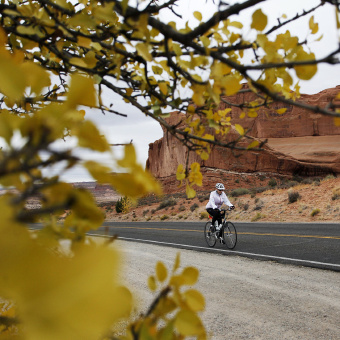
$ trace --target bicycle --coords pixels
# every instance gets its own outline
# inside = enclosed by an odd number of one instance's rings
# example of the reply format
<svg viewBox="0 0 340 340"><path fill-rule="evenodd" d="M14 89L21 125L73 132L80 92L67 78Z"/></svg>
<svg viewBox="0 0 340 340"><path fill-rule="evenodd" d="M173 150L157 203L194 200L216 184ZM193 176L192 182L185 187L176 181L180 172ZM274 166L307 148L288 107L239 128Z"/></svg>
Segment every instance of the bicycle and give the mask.
<svg viewBox="0 0 340 340"><path fill-rule="evenodd" d="M232 210L229 208L227 209L222 209L223 212L222 217L223 218L222 227L220 231L216 231L216 227L210 222L206 223L204 230L205 239L209 247L214 247L220 234L228 249L234 249L236 245L237 241L237 234L236 229L233 223L229 221L226 221L227 215L227 211ZM209 218L213 218L210 216L209 214Z"/></svg>

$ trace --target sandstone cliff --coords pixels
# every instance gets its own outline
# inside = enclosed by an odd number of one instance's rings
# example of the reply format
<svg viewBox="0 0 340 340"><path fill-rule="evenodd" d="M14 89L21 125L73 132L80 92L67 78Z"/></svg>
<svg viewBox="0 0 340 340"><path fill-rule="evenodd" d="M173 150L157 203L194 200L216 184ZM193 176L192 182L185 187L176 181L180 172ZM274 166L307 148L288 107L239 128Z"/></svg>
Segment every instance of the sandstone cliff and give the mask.
<svg viewBox="0 0 340 340"><path fill-rule="evenodd" d="M282 176L321 176L340 173L340 127L335 126L332 118L319 114L315 114L305 110L275 102L270 108L261 108L257 118L249 118L239 119L241 109L224 103L220 103L219 109L232 107L231 115L234 123L239 123L245 128L250 129L249 136L268 141L262 152L237 152L219 147L214 147L208 160L203 162L195 153L190 153L189 158L190 163L195 161L200 163L204 174L204 188L211 188L213 183L220 181L227 183L228 187L248 186L257 181L259 176L268 178ZM178 190L174 176L179 163L186 164L187 150L170 134L165 129L163 138L149 145L149 157L147 163L147 167L153 175L164 183L165 193ZM315 95L302 95L300 101L323 107L340 91L340 85L335 88L327 89ZM247 92L226 98L227 102L237 104L254 100L253 94ZM169 118L169 124L176 124L182 117L175 113ZM284 115L276 114L276 109L286 106L287 110ZM236 137L231 134L228 138Z"/></svg>

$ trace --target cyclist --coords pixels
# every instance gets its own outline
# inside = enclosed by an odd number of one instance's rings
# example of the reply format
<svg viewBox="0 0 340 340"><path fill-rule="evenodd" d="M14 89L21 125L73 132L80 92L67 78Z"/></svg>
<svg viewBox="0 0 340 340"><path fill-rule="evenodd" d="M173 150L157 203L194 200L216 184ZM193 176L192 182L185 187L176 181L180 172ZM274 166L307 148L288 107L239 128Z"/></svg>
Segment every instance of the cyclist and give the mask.
<svg viewBox="0 0 340 340"><path fill-rule="evenodd" d="M219 223L216 227L217 232L221 229L222 225L222 218L221 211L220 209L223 204L223 203L230 207L230 209L235 209L234 205L230 202L227 196L224 191L225 189L224 185L221 183L217 183L215 187L217 189L210 193L210 197L208 202L206 206L206 210L212 217L212 225L215 225L215 220ZM222 244L223 242L221 235L219 235L220 241Z"/></svg>

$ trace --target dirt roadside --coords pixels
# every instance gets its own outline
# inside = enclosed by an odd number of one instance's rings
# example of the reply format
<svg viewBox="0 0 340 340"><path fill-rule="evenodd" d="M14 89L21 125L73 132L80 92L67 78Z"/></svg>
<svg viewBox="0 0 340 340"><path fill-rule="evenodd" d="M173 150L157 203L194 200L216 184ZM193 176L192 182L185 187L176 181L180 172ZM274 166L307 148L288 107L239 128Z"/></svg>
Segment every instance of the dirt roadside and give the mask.
<svg viewBox="0 0 340 340"><path fill-rule="evenodd" d="M187 250L181 250L181 267L194 266L198 268L200 272L199 283L195 286L204 294L206 301L206 309L202 316L207 331L213 340L238 339L255 339L272 340L276 339L303 340L319 339L340 340L340 274L335 272L282 264L266 261L259 261L233 256L226 256L196 252ZM173 248L127 242L117 241L124 258L124 269L123 274L126 282L137 298L138 312L143 312L153 298L147 287L147 277L153 273L156 262L160 260L171 269L178 250Z"/></svg>

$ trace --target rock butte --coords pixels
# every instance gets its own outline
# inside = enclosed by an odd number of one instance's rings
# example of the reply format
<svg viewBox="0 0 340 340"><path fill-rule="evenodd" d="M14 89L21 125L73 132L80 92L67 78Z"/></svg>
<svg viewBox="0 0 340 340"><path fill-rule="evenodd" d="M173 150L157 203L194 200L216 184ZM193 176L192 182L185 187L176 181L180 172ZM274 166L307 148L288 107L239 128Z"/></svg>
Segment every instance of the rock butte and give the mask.
<svg viewBox="0 0 340 340"><path fill-rule="evenodd" d="M240 119L241 108L221 102L218 108L220 110L230 107L233 124L239 123L246 129L250 129L248 135L262 141L268 140L262 151L235 151L217 146L213 147L212 151L208 160L204 161L192 151L189 156L189 163L196 162L200 163L203 176L203 186L198 190L210 190L216 182L224 182L229 188L246 187L258 185L261 177L274 178L299 176L304 177L320 177L329 174L340 174L340 127L335 125L332 117L313 113L305 109L280 103L274 103L267 108L261 108L258 113L258 117ZM163 137L149 145L149 153L146 167L163 185L165 194L186 190L183 186L178 189L178 182L175 176L178 164L185 164L188 150L163 127ZM324 107L340 92L340 85L334 88L327 89L313 95L302 94L299 101L312 105ZM250 92L244 92L231 97L225 98L227 102L235 104L250 102L255 99L254 94ZM178 124L185 115L174 112L167 121L172 125ZM223 141L229 141L238 136L236 132L230 132ZM286 112L280 115L275 111L280 108L287 108Z"/></svg>

